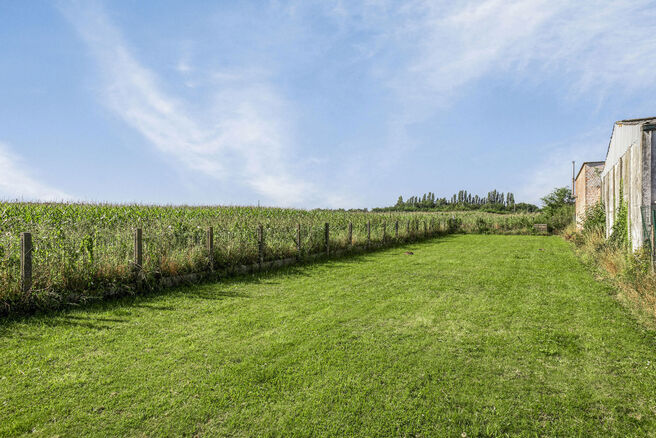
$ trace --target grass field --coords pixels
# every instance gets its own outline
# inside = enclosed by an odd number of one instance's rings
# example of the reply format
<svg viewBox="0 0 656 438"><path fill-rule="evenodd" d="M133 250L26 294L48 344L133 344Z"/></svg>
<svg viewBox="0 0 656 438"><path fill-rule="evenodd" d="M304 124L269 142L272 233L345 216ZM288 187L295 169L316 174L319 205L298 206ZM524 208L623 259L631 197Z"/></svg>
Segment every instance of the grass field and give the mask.
<svg viewBox="0 0 656 438"><path fill-rule="evenodd" d="M73 436L318 436L643 436L656 434L656 337L633 319L591 275L559 237L454 235L426 242L260 276L238 278L226 282L176 289L162 295L133 297L70 311L0 322L0 435Z"/></svg>

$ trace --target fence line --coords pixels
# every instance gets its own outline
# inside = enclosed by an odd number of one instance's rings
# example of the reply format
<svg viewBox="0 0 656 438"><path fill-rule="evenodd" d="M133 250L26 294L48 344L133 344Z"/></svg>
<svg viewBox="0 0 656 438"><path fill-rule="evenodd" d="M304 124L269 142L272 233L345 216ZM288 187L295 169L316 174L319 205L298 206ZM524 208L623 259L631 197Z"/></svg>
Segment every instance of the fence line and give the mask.
<svg viewBox="0 0 656 438"><path fill-rule="evenodd" d="M30 294L33 283L33 260L32 256L34 251L32 233L25 232L20 234L21 240L20 269L21 275L20 279L21 291L25 294ZM354 250L353 229L353 222L348 222L346 240L341 252L338 245L334 250L331 243L331 229L328 221L324 225L323 252L312 252L312 247L308 248L305 253L305 258L313 259L322 255L329 257ZM144 234L142 228L134 228L131 267L135 286L142 287L145 273L144 264ZM365 230L366 234L365 250L370 250L377 246L381 247L416 239L419 233L411 233L410 220L407 224L407 232L405 236L399 237L399 224L398 219L394 225L394 240L387 237L387 223L378 224L382 227L382 236L377 241L378 245L374 246L372 242L371 229L371 221L367 221ZM253 271L255 267L259 270L276 265L275 260L267 262L266 258L267 246L264 226L260 224L256 228L257 262L250 267L246 265L240 265L243 271ZM187 277L201 274L214 273L216 269L214 228L210 226L205 231L204 253L207 258L206 270L197 271L187 275ZM304 258L302 242L302 228L300 223L296 225L295 235L295 243L296 257L292 259L288 258L278 260L286 262L279 265L290 264L292 260L299 261ZM435 230L431 227L430 234L424 221L424 232L422 238L429 237L441 232L439 229ZM166 278L157 280L166 280L161 283L167 283ZM418 222L414 227L418 228ZM94 250L88 249L89 253ZM91 243L88 248L92 248Z"/></svg>

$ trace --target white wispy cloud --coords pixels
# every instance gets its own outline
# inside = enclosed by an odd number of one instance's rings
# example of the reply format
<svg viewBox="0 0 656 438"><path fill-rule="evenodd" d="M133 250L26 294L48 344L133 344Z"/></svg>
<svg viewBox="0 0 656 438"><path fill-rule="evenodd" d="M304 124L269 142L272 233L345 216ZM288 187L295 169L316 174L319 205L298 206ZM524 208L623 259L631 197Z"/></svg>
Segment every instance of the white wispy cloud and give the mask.
<svg viewBox="0 0 656 438"><path fill-rule="evenodd" d="M619 93L644 93L655 90L656 57L652 56L656 43L653 23L656 18L656 5L648 0L612 1L520 0L448 1L418 0L400 3L378 2L355 5L339 1L325 11L346 27L363 26L372 37L363 51L371 61L372 75L388 87L399 101L398 111L388 126L390 132L387 156L398 156L404 148L412 147L411 125L448 109L470 85L492 75L505 75L518 82L525 82L537 87L547 81L561 84L553 90L565 101L583 96L602 102L609 95ZM556 186L567 185L570 160L602 160L611 126L599 128L595 135L601 141L582 144L578 137L565 144L536 144L531 147L547 151L526 174L526 183L520 194L533 203Z"/></svg>
<svg viewBox="0 0 656 438"><path fill-rule="evenodd" d="M611 87L634 90L652 80L656 59L650 55L656 44L656 35L651 24L656 16L656 6L648 0L623 1L503 0L440 2L423 0L402 3L394 7L381 8L379 3L371 7L377 12L366 15L371 18L367 26L378 31L372 32L378 42L370 42L386 65L375 65L376 71L408 106L423 111L445 105L470 83L492 73L511 74L520 80L537 81L557 77L563 81L562 93L583 92L602 93ZM389 56L388 51L401 52L401 56ZM344 20L343 4L338 17Z"/></svg>
<svg viewBox="0 0 656 438"><path fill-rule="evenodd" d="M501 0L432 1L428 0L358 2L336 1L271 3L267 6L286 11L281 17L302 29L295 38L312 38L312 62L326 62L323 56L339 44L353 44L351 65L361 68L397 102L386 126L388 140L377 162L367 162L368 172L393 168L405 149L414 145L412 126L447 109L471 84L494 75L503 75L538 86L545 81L561 82L555 90L564 99L584 95L602 97L618 90L629 93L652 88L656 59L651 54L656 44L652 23L656 17L656 7L648 0L623 1ZM280 205L339 205L344 196L328 197L312 179L300 178L288 164L294 154L293 109L257 64L239 70L213 71L202 78L189 57L180 57L176 67L190 88L213 79L217 85L209 107L199 107L168 92L155 72L145 66L96 2L65 3L63 10L87 44L105 76L103 102L165 155L193 171L201 172L226 183L242 185ZM557 172L550 162L577 153L574 149L546 144L535 146L554 149L537 163L533 173L555 181ZM317 12L335 20L337 31L323 34L311 25ZM523 191L536 194L536 183L532 178Z"/></svg>
<svg viewBox="0 0 656 438"><path fill-rule="evenodd" d="M28 201L61 201L73 199L72 197L64 192L41 182L31 175L30 171L26 169L26 165L20 157L13 153L7 144L0 142L0 198L13 200L18 199Z"/></svg>
<svg viewBox="0 0 656 438"><path fill-rule="evenodd" d="M247 74L248 82L244 81L237 72L231 77L223 79L213 93L212 104L208 107L197 108L165 91L160 78L138 60L117 27L111 23L100 4L93 2L81 2L73 4L66 3L62 9L89 48L104 77L103 103L142 135L161 152L192 171L200 172L224 183L249 187L268 201L281 205L327 204L332 198L323 195L316 185L293 175L286 163L291 151L289 146L293 143L289 129L290 111L285 101L266 80ZM190 72L192 67L186 63L177 65L181 72Z"/></svg>

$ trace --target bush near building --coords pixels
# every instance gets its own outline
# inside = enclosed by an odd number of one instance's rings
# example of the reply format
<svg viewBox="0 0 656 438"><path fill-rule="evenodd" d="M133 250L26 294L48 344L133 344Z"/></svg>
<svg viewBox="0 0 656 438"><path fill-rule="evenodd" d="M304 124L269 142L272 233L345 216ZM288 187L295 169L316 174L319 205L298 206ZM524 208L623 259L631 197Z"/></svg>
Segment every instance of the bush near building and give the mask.
<svg viewBox="0 0 656 438"><path fill-rule="evenodd" d="M595 271L598 276L610 281L616 288L616 297L640 316L648 315L646 321L651 325L656 325L653 317L656 317L656 276L653 272L651 265L651 257L648 245L643 246L636 251L631 251L628 237L627 214L626 203L619 208L610 238L606 238L606 221L604 205L601 201L588 208L581 232L570 230L564 235L574 243L576 251L583 261Z"/></svg>

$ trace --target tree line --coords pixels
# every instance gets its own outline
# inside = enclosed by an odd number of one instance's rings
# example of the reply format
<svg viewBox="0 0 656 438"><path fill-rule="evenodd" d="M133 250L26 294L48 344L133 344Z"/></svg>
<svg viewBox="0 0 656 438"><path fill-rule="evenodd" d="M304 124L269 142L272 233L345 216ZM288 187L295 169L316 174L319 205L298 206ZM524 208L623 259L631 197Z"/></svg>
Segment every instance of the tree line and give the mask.
<svg viewBox="0 0 656 438"><path fill-rule="evenodd" d="M524 203L516 203L514 194L510 192L506 193L495 190L488 192L486 196L481 196L470 193L466 190L461 190L454 194L448 199L444 197L439 198L432 192L425 193L420 196L412 196L404 200L402 196L399 196L396 204L392 206L372 209L375 211L418 211L425 210L438 211L461 210L479 210L491 212L534 212L539 211L538 207L532 204Z"/></svg>

